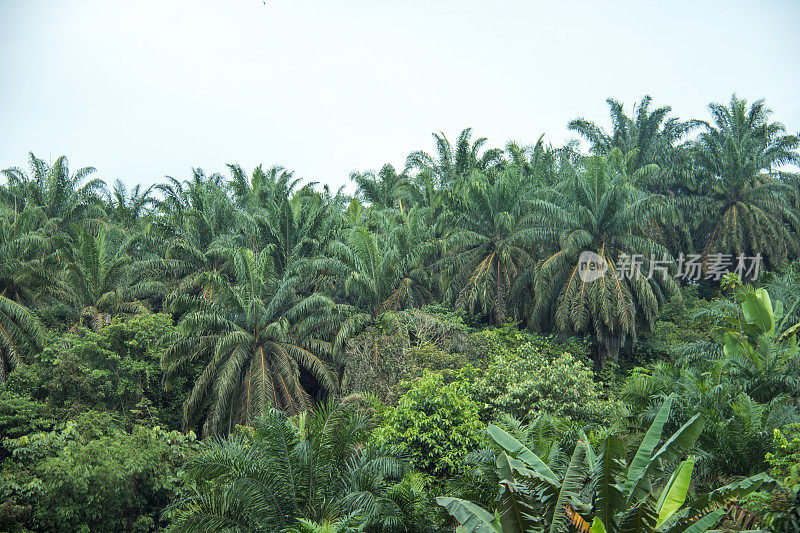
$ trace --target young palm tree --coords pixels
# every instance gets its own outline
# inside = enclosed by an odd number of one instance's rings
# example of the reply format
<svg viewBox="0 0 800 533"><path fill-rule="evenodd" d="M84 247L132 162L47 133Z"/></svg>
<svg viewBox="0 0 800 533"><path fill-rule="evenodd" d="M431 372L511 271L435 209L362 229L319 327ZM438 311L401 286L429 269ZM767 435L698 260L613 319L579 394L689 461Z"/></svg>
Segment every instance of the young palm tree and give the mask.
<svg viewBox="0 0 800 533"><path fill-rule="evenodd" d="M560 330L593 334L599 345L599 361L602 366L616 361L621 345L628 339L636 339L638 323L647 327L652 324L664 300L679 291L671 272L674 261L666 249L651 238L645 230L657 207L652 195L632 187L624 175L604 158L588 158L585 169L545 193L543 198L532 203L534 231L537 241L554 246L553 252L535 267L534 302L528 322L535 326L552 323ZM597 279L586 281L579 271L588 264L580 258L584 252L595 253L606 268ZM626 268L619 269L614 266L620 258L631 257ZM660 262L651 264L651 257Z"/></svg>
<svg viewBox="0 0 800 533"><path fill-rule="evenodd" d="M177 531L337 531L396 532L421 533L429 530L424 522L415 512L420 495L400 482L408 468L408 461L397 452L366 444L369 434L369 420L347 401L323 405L313 412L302 413L292 418L272 410L258 423L252 443L240 436L214 442L187 466L190 478L197 482L196 489L190 489L172 506L176 515L173 529Z"/></svg>
<svg viewBox="0 0 800 533"><path fill-rule="evenodd" d="M800 138L794 135L786 135L783 124L769 121L770 111L760 99L748 107L747 101L733 95L728 106L713 103L709 106L714 124L707 124L696 145L696 158L700 174L699 194L686 200L687 207L705 223L699 228L698 243L705 255L716 252L751 255L761 253L771 266L777 267L790 255L800 251L800 218L790 203L794 191L791 185L778 178L781 165L800 161L797 149L800 144Z"/></svg>
<svg viewBox="0 0 800 533"><path fill-rule="evenodd" d="M192 310L184 315L178 323L178 333L162 360L167 378L186 364L198 362L205 366L184 404L184 419L186 427L192 425L198 413L208 405L206 432L216 434L230 432L237 423L249 423L272 407L294 412L303 411L311 405L312 397L301 383L301 372L306 372L323 390L335 391L335 382L320 356L329 349L320 339L333 328L329 311L332 301L318 293L301 299L294 289L299 282L296 277L277 278L269 250L255 253L251 250L242 248L229 252L230 274L226 275L213 271L205 273L199 281L208 291L200 297L190 292L178 298L175 304Z"/></svg>

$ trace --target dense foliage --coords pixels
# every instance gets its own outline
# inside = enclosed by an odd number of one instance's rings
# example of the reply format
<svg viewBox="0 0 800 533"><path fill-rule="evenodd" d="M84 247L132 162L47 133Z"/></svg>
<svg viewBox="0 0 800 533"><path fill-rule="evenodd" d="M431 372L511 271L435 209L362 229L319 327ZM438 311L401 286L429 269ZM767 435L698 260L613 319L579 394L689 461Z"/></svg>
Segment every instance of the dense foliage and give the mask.
<svg viewBox="0 0 800 533"><path fill-rule="evenodd" d="M710 121L680 119L645 97L628 116L620 103L610 99L611 130L579 117L568 124L591 147L508 144L498 149L466 128L453 143L442 133L434 135L435 152L413 151L403 166L353 173L354 195L304 182L284 167L246 169L230 164L225 175L194 170L187 180L170 178L147 189L93 179L94 168L71 171L65 156L49 162L30 154L30 169L5 169L0 196L0 531L138 531L435 532L600 531L692 531L769 527L789 531L800 522L797 425L800 421L800 179L795 173L800 139L772 119L766 104L732 97L728 105L712 104Z"/></svg>

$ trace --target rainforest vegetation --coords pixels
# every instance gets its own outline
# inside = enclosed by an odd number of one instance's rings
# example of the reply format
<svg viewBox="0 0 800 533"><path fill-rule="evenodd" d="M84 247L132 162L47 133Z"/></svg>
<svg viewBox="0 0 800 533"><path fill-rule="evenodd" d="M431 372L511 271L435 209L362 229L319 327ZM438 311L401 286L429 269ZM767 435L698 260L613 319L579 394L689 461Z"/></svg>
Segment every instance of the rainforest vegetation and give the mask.
<svg viewBox="0 0 800 533"><path fill-rule="evenodd" d="M541 136L532 144L493 145L467 128L454 138L434 133L434 150L411 152L404 163L351 174L353 195L305 179L282 167L228 168L220 174L195 170L150 187L105 183L90 168L70 169L66 156L49 161L30 153L29 168L7 168L0 191L0 531L76 531L453 532L671 532L800 530L800 191L800 140L775 120L764 101L733 98L709 106L707 116L685 121L645 97L631 110L609 98L610 122L570 121L575 141L553 147ZM594 280L585 276L585 251L602 266ZM685 276L690 257L698 269Z"/></svg>

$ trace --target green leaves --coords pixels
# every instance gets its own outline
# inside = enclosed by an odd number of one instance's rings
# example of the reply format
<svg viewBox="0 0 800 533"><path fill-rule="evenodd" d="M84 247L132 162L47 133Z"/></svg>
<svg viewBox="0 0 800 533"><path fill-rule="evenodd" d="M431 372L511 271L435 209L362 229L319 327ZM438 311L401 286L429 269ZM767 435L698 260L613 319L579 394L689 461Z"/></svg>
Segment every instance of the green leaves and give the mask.
<svg viewBox="0 0 800 533"><path fill-rule="evenodd" d="M494 424L489 424L487 431L489 436L509 453L513 457L518 458L534 471L541 475L551 479L556 479L557 477L545 463L529 449L509 434Z"/></svg>
<svg viewBox="0 0 800 533"><path fill-rule="evenodd" d="M436 497L437 504L443 507L459 522L458 533L505 533L504 529L497 521L495 516L476 505L470 502L461 499L448 497Z"/></svg>
<svg viewBox="0 0 800 533"><path fill-rule="evenodd" d="M759 288L753 293L747 293L742 304L742 310L747 323L753 327L757 335L761 335L772 336L775 329L775 319L771 301L769 295L765 289Z"/></svg>
<svg viewBox="0 0 800 533"><path fill-rule="evenodd" d="M682 462L674 471L663 491L656 506L658 517L655 527L659 527L683 506L688 492L695 460L695 456L690 456L687 460Z"/></svg>

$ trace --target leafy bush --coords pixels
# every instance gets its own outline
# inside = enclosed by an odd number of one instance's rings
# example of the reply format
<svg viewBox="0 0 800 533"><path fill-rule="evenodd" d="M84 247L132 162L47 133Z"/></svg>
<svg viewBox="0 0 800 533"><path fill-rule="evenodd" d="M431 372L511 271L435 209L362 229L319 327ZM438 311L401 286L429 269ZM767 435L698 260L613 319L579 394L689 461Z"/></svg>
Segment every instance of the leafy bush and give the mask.
<svg viewBox="0 0 800 533"><path fill-rule="evenodd" d="M0 500L5 502L0 511L0 530L12 530L23 526L42 531L151 531L164 525L159 516L161 511L175 494L179 481L178 469L198 448L199 444L192 432L187 435L154 427L135 426L132 432L122 431L107 413L88 412L57 430L4 440L5 447L12 453L12 458L5 461L0 478Z"/></svg>
<svg viewBox="0 0 800 533"><path fill-rule="evenodd" d="M517 331L506 327L495 330L486 330L478 334L485 339L494 358L483 376L474 382L472 388L474 398L487 406L483 410L483 417L490 419L505 413L522 420L529 420L541 415L562 417L588 422L599 422L604 420L612 413L614 405L602 397L602 387L594 379L594 374L585 363L583 358L574 356L550 338ZM574 341L570 345L580 350L582 346Z"/></svg>
<svg viewBox="0 0 800 533"><path fill-rule="evenodd" d="M166 392L161 385L160 359L165 346L163 339L174 331L171 316L164 314L144 314L125 319L116 318L98 333L84 329L53 338L37 356L32 364L18 370L10 375L6 388L24 397L42 401L60 418L68 418L88 409L103 409L117 412L128 420L143 419L149 423L159 423L172 428L180 427L181 416L181 383ZM0 414L4 410L0 402Z"/></svg>
<svg viewBox="0 0 800 533"><path fill-rule="evenodd" d="M462 378L447 384L441 374L427 371L399 401L396 407L387 409L383 414L383 422L374 434L380 442L392 445L400 445L408 451L413 467L436 476L449 476L457 472L467 454L476 450L482 441L483 426L479 417L480 406L469 397L466 373L462 374Z"/></svg>

